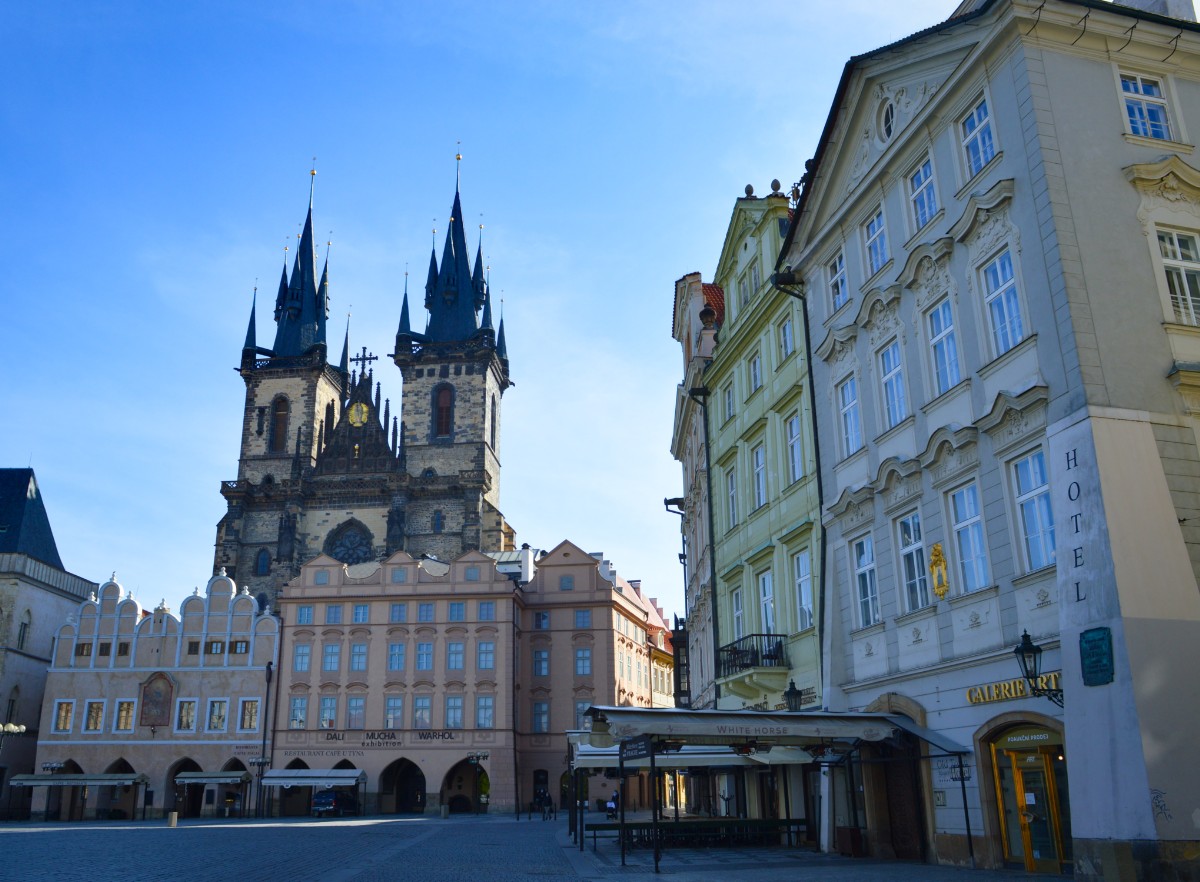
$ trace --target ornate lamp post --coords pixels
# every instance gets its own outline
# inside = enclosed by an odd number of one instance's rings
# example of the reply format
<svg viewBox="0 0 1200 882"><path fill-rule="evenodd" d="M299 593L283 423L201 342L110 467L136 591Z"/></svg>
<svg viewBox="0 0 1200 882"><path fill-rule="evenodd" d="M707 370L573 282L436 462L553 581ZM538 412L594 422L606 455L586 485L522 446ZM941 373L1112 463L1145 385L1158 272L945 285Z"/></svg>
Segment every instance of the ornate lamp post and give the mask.
<svg viewBox="0 0 1200 882"><path fill-rule="evenodd" d="M1063 690L1046 688L1041 685L1041 674L1042 648L1033 643L1028 632L1024 630L1021 642L1014 650L1023 676L1027 684L1030 694L1035 697L1045 697L1060 707L1064 707Z"/></svg>
<svg viewBox="0 0 1200 882"><path fill-rule="evenodd" d="M0 729L0 750L2 750L4 742L7 736L14 735L22 735L26 730L26 726L10 723L5 723Z"/></svg>
<svg viewBox="0 0 1200 882"><path fill-rule="evenodd" d="M783 693L787 706L789 712L801 711L803 694L801 690L797 689L793 679L789 681L789 687Z"/></svg>

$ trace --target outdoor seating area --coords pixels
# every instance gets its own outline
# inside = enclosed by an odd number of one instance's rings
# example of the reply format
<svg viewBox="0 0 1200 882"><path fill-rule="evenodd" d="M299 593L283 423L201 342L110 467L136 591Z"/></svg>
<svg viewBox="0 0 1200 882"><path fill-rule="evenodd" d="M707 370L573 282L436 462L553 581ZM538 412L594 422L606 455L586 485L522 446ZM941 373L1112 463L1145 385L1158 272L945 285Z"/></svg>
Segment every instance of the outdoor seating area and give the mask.
<svg viewBox="0 0 1200 882"><path fill-rule="evenodd" d="M695 818L677 820L660 820L657 825L660 847L727 847L757 845L797 845L808 840L807 822L802 819ZM653 847L655 823L648 819L639 820L584 822L584 834L592 836L593 850L597 850L599 837L610 838L619 845L622 829L626 848Z"/></svg>

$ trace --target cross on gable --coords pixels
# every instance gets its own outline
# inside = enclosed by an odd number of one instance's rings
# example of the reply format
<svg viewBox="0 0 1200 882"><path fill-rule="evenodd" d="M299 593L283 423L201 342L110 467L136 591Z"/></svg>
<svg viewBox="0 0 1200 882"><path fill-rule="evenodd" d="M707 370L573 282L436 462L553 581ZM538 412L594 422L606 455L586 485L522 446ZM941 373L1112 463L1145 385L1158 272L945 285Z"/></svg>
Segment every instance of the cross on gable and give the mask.
<svg viewBox="0 0 1200 882"><path fill-rule="evenodd" d="M361 355L357 355L348 359L351 362L361 367L361 372L365 373L365 369L368 363L378 360L378 356L368 355L368 350L364 345Z"/></svg>

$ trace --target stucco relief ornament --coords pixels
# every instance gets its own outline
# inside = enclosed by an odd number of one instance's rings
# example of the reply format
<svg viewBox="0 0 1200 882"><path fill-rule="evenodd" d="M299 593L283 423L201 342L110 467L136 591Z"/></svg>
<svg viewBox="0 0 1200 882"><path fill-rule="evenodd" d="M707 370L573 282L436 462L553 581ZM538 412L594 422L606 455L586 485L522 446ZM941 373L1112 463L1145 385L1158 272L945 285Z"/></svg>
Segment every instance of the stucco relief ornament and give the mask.
<svg viewBox="0 0 1200 882"><path fill-rule="evenodd" d="M912 630L912 638L911 643L915 645L923 642L923 639L921 629L918 627L914 627Z"/></svg>
<svg viewBox="0 0 1200 882"><path fill-rule="evenodd" d="M898 310L898 303L894 301L886 306L879 306L873 309L871 317L868 321L869 339L873 348L885 339L891 336L899 325Z"/></svg>
<svg viewBox="0 0 1200 882"><path fill-rule="evenodd" d="M872 133L869 127L862 130L859 145L855 153L853 162L850 168L847 189L847 193L860 181L866 171L871 152Z"/></svg>
<svg viewBox="0 0 1200 882"><path fill-rule="evenodd" d="M998 249L1002 244L1009 243L1015 252L1021 252L1020 233L1011 223L1006 205L999 208L980 211L981 219L970 244L971 251L976 257L989 254Z"/></svg>
<svg viewBox="0 0 1200 882"><path fill-rule="evenodd" d="M932 580L932 585L934 593L939 600L944 599L949 592L947 563L941 543L935 543L931 549L929 568Z"/></svg>
<svg viewBox="0 0 1200 882"><path fill-rule="evenodd" d="M918 309L923 309L928 303L946 293L955 293L955 288L945 260L937 261L927 256L919 262L916 273L916 283L917 303Z"/></svg>
<svg viewBox="0 0 1200 882"><path fill-rule="evenodd" d="M1148 233L1148 219L1157 209L1167 209L1173 211L1185 211L1200 218L1200 201L1195 190L1175 174L1171 173L1165 176L1155 183L1140 187L1142 198L1137 217L1144 227L1144 233Z"/></svg>

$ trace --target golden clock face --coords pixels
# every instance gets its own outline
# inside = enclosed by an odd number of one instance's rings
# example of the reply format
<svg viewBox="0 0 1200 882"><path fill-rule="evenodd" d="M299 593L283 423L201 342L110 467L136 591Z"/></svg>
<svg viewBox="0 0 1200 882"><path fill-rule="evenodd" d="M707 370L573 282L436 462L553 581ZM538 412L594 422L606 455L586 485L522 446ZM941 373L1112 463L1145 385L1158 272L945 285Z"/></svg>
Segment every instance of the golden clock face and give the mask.
<svg viewBox="0 0 1200 882"><path fill-rule="evenodd" d="M350 424L357 427L364 426L367 421L369 410L366 404L359 402L350 406L348 413Z"/></svg>

